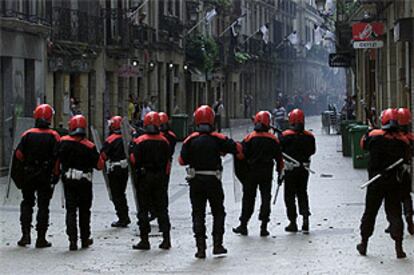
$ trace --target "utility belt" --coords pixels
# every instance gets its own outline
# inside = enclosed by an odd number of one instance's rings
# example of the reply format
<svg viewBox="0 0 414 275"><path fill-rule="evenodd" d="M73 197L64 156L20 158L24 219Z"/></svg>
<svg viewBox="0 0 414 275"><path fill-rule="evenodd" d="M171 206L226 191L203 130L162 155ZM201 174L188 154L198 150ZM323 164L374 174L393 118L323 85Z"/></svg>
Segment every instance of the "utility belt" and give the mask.
<svg viewBox="0 0 414 275"><path fill-rule="evenodd" d="M69 170L65 172L65 177L68 179L74 180L78 180L85 179L91 182L92 180L92 172L83 172L83 171L71 168Z"/></svg>
<svg viewBox="0 0 414 275"><path fill-rule="evenodd" d="M189 180L190 180L194 178L198 175L213 176L214 176L219 180L223 179L222 178L222 171L218 170L196 170L193 168L188 168L186 169L187 175L186 179Z"/></svg>
<svg viewBox="0 0 414 275"><path fill-rule="evenodd" d="M296 163L286 160L285 161L285 170L288 171L292 171L296 168L303 167L305 169L309 169L310 167L310 162L300 162Z"/></svg>
<svg viewBox="0 0 414 275"><path fill-rule="evenodd" d="M128 167L128 161L125 159L115 162L108 162L107 166L108 172L113 172L116 167L120 167L120 168L124 169Z"/></svg>

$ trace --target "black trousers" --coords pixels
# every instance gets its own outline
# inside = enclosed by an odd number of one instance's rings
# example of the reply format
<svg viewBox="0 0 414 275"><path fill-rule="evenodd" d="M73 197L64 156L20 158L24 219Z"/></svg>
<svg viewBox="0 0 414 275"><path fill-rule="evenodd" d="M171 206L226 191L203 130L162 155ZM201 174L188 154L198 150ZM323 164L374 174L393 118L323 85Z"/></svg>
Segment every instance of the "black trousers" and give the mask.
<svg viewBox="0 0 414 275"><path fill-rule="evenodd" d="M28 230L31 228L33 209L36 199L36 193L37 195L37 202L38 208L36 220L37 220L36 229L38 231L45 231L48 229L49 221L49 206L53 193L53 189L51 186L50 182L43 182L34 178L31 182L26 182L22 188L22 193L23 199L20 205L20 220L21 226L23 230Z"/></svg>
<svg viewBox="0 0 414 275"><path fill-rule="evenodd" d="M87 240L90 236L90 223L92 200L93 196L92 189L92 182L85 179L79 180L70 180L66 179L64 182L64 188L66 211L66 232L69 238L69 241L75 241L78 239L77 220L77 213L79 210L79 220L80 238L83 240Z"/></svg>
<svg viewBox="0 0 414 275"><path fill-rule="evenodd" d="M401 191L402 191L402 196L401 194L402 199L404 215L406 217L412 217L414 213L413 208L413 203L411 195L412 188L411 175L408 173L404 173Z"/></svg>
<svg viewBox="0 0 414 275"><path fill-rule="evenodd" d="M207 238L206 233L205 219L207 202L209 203L213 217L213 229L212 233L213 237L222 237L224 233L225 212L224 203L224 193L221 182L214 176L207 176L197 175L194 179L190 180L190 199L192 207L192 211L193 231L196 238Z"/></svg>
<svg viewBox="0 0 414 275"><path fill-rule="evenodd" d="M388 177L386 184L383 180L379 180L368 187L365 202L365 209L361 221L360 230L362 239L368 239L373 233L375 225L376 217L383 201L386 215L386 217L390 225L390 234L393 240L403 240L403 234L402 208L401 203L401 185L394 179L392 183Z"/></svg>
<svg viewBox="0 0 414 275"><path fill-rule="evenodd" d="M261 204L259 216L259 220L263 222L267 222L270 220L271 204L272 175L273 168L268 169L254 169L248 176L247 180L243 186L242 211L239 219L241 223L247 223L251 217L254 211L257 187L259 187L261 198Z"/></svg>
<svg viewBox="0 0 414 275"><path fill-rule="evenodd" d="M303 216L303 217L307 217L311 215L309 208L309 201L308 197L307 188L309 173L308 171L301 167L299 167L291 171L287 171L285 177L285 182L284 197L285 203L287 210L287 216L290 221L293 222L297 219L296 199L297 197L299 208L299 214Z"/></svg>
<svg viewBox="0 0 414 275"><path fill-rule="evenodd" d="M129 220L127 200L126 197L126 190L128 178L129 177L128 173L128 169L123 169L117 166L113 171L108 174L110 191L112 196L112 201L114 205L116 213L120 221L127 221Z"/></svg>
<svg viewBox="0 0 414 275"><path fill-rule="evenodd" d="M136 186L137 191L139 208L138 217L138 223L141 234L147 234L151 232L151 227L149 221L149 214L151 210L154 210L158 221L160 232L169 232L171 228L168 210L168 186L166 183L166 175L162 172L156 172L146 171L145 174L139 177Z"/></svg>

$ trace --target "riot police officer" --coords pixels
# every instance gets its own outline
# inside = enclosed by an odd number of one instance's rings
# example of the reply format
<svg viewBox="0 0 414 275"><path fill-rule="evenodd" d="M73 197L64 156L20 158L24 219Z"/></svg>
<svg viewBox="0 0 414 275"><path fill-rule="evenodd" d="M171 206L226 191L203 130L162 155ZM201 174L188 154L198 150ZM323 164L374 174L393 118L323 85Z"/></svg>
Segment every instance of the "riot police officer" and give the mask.
<svg viewBox="0 0 414 275"><path fill-rule="evenodd" d="M386 174L368 186L365 202L365 209L360 224L361 241L356 247L359 253L364 256L366 255L368 242L374 230L376 217L383 201L387 218L390 223L390 234L395 243L396 254L397 258L405 258L406 254L403 250L402 244L403 240L403 227L401 197L401 185L398 179L398 176L401 165L389 171L384 170L401 159L406 159L409 148L409 141L405 134L401 133L398 128L398 112L394 109L388 109L383 112L381 117L382 129L373 130L366 134L361 141L361 147L370 152L370 158L368 168L368 173L370 179L379 174L384 173Z"/></svg>
<svg viewBox="0 0 414 275"><path fill-rule="evenodd" d="M167 114L163 112L159 112L160 122L160 130L162 135L169 141L170 149L170 163L172 163L173 157L175 151L175 147L177 142L177 138L174 132L170 129L169 122L169 118ZM169 176L167 182L168 185L169 180ZM170 175L170 173L167 174ZM170 166L169 169L171 168Z"/></svg>
<svg viewBox="0 0 414 275"><path fill-rule="evenodd" d="M121 133L121 128L122 116L115 116L110 119L109 124L110 135L108 137L105 141L101 150L101 156L107 163L107 169L109 181L109 185L113 203L119 220L114 222L110 225L113 227L127 227L131 223L128 213L128 208L126 196L126 190L128 179L128 163L124 149L123 139Z"/></svg>
<svg viewBox="0 0 414 275"><path fill-rule="evenodd" d="M243 235L248 235L247 224L253 213L256 195L257 187L259 187L261 198L261 205L259 217L261 221L261 227L260 236L264 237L269 235L267 225L270 219L270 211L272 182L274 163L275 159L277 162L277 171L280 177L282 174L284 164L279 141L275 135L269 133L270 128L271 116L269 112L265 111L261 111L256 114L254 121L254 131L246 136L243 140L242 144L243 148L243 154L248 164L248 175L246 181L243 185L243 189L242 210L240 218L240 224L237 228L233 228L233 232Z"/></svg>
<svg viewBox="0 0 414 275"><path fill-rule="evenodd" d="M100 158L99 154L94 143L93 143L86 138L86 131L87 123L84 115L74 115L69 122L69 135L62 137L58 151L58 158L62 167L62 180L64 185L64 189L66 213L66 231L70 243L68 248L73 251L78 249L77 240L78 242L77 211L79 211L79 224L81 244L82 248L87 248L94 242L90 237L90 221L92 201L92 174L94 168L102 171L104 164L104 159Z"/></svg>
<svg viewBox="0 0 414 275"><path fill-rule="evenodd" d="M190 197L192 208L193 231L196 239L197 251L194 257L201 258L205 258L206 240L205 215L207 200L210 206L213 217L213 233L212 231L214 245L213 250L213 254L224 254L228 252L223 246L223 240L225 216L224 201L224 194L221 181L222 167L221 157L227 153L238 154L241 150L238 151L236 143L232 140L223 135L213 131L214 127L214 112L210 106L203 105L194 112L195 131L184 141L179 159L180 165L189 165L187 179L190 186Z"/></svg>
<svg viewBox="0 0 414 275"><path fill-rule="evenodd" d="M47 104L40 104L34 111L33 116L35 120L35 127L28 130L21 135L21 140L16 149L13 161L21 162L23 169L23 181L21 184L21 189L23 197L20 207L20 220L22 233L22 237L18 242L18 246L25 246L31 243L31 228L33 209L37 194L37 203L38 207L36 228L37 232L36 248L50 247L52 244L45 239L49 223L49 205L52 197L54 186L58 181L58 175L59 171L56 167L56 151L60 138L59 134L55 131L49 128L54 112L53 108Z"/></svg>
<svg viewBox="0 0 414 275"><path fill-rule="evenodd" d="M168 177L170 162L170 148L168 140L160 134L159 128L160 126L160 119L158 113L154 112L148 112L144 118L144 127L145 133L134 140L132 151L130 156L132 164L137 174L137 182L135 183L138 196L139 211L138 214L138 223L140 231L140 243L133 245L133 249L146 250L150 250L149 235L151 229L149 221L149 213L152 206L155 211L155 216L157 217L160 231L163 233L163 241L158 247L162 249L171 249L170 231L171 227L168 212L168 188L166 178Z"/></svg>
<svg viewBox="0 0 414 275"><path fill-rule="evenodd" d="M284 198L287 211L287 216L290 222L290 223L284 230L288 232L297 232L298 228L296 220L297 216L296 204L295 202L297 197L299 208L299 214L303 216L302 233L308 233L309 229L309 217L311 214L309 208L309 202L307 188L309 173L308 169L310 165L310 157L316 152L315 140L314 136L311 132L304 129L305 119L303 111L299 109L294 109L288 114L289 124L289 129L283 132L280 138L280 140L283 152L298 162L295 164L286 159L285 164L285 181Z"/></svg>
<svg viewBox="0 0 414 275"><path fill-rule="evenodd" d="M412 235L414 235L413 210L413 203L411 195L412 184L411 180L412 176L409 172L410 169L408 165L407 165L405 170L402 176L402 194L403 210L407 225L408 232ZM412 115L408 108L398 108L398 122L401 132L406 135L410 142L410 155L408 159L412 159L414 140L414 134L410 130Z"/></svg>

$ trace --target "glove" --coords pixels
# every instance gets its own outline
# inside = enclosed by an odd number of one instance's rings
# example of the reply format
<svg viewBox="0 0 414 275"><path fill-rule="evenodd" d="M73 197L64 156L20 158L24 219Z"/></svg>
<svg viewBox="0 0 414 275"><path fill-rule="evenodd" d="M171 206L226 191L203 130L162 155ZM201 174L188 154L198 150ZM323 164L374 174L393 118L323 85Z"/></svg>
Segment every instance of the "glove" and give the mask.
<svg viewBox="0 0 414 275"><path fill-rule="evenodd" d="M278 177L277 181L278 185L282 185L283 182L285 177L285 172L283 169L282 171L278 173Z"/></svg>
<svg viewBox="0 0 414 275"><path fill-rule="evenodd" d="M296 167L294 163L289 161L285 161L285 170L287 171L291 171Z"/></svg>

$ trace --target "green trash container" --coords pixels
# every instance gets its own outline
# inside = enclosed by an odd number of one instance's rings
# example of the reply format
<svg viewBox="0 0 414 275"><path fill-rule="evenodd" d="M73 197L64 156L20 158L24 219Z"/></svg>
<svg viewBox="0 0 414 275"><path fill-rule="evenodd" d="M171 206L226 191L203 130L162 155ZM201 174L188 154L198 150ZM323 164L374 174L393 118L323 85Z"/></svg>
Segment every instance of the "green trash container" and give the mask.
<svg viewBox="0 0 414 275"><path fill-rule="evenodd" d="M171 116L171 120L172 120L171 124L172 130L176 135L177 136L177 140L182 141L188 136L188 115L186 114L176 114Z"/></svg>
<svg viewBox="0 0 414 275"><path fill-rule="evenodd" d="M343 156L351 156L351 149L350 145L348 141L348 129L347 127L351 124L356 124L356 121L354 120L345 120L341 122L341 134L342 148L342 152Z"/></svg>
<svg viewBox="0 0 414 275"><path fill-rule="evenodd" d="M352 154L353 166L356 169L362 169L367 168L369 155L368 151L364 150L360 147L360 143L361 139L367 132L369 127L366 125L355 125L355 126L349 129L349 131L351 138L351 150Z"/></svg>

